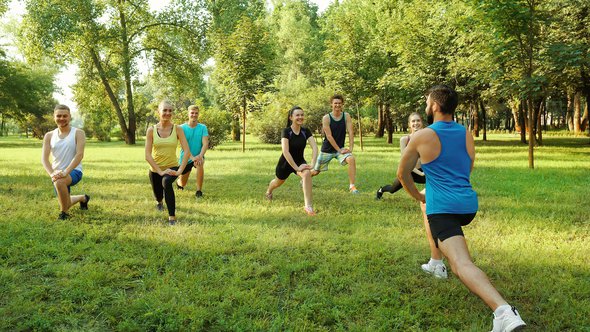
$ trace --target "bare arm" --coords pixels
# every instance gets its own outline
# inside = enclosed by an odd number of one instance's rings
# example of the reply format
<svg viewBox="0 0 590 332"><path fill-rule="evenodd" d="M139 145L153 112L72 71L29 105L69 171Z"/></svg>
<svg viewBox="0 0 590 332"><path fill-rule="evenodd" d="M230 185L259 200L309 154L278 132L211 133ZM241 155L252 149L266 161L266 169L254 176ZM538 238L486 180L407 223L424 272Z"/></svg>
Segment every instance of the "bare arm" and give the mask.
<svg viewBox="0 0 590 332"><path fill-rule="evenodd" d="M341 147L338 146L335 140L332 135L332 133L330 127L330 119L329 115L325 115L322 119L322 127L326 138L330 144L336 151L340 151Z"/></svg>
<svg viewBox="0 0 590 332"><path fill-rule="evenodd" d="M404 151L406 148L410 139L410 135L405 135L407 136L403 136L400 140L400 154L403 155ZM424 176L424 173L418 169L421 165L419 158L418 160L412 171L413 172L417 174L417 175Z"/></svg>
<svg viewBox="0 0 590 332"><path fill-rule="evenodd" d="M64 171L64 176L69 175L71 171L77 167L81 162L84 156L84 152L86 139L84 131L80 129L71 129L76 130L75 136L76 142L76 153L74 157L68 166Z"/></svg>
<svg viewBox="0 0 590 332"><path fill-rule="evenodd" d="M176 172L177 176L181 175L185 168L187 164L188 160L190 156L190 149L183 130L180 126L176 126L176 131L178 140L180 141L181 147L183 150L188 152L189 153L184 153L183 158L181 162L181 164Z"/></svg>
<svg viewBox="0 0 590 332"><path fill-rule="evenodd" d="M312 149L312 163L311 161L312 168L315 163L316 163L318 154L318 147L315 139L312 134L312 136L307 139L309 140L307 140Z"/></svg>
<svg viewBox="0 0 590 332"><path fill-rule="evenodd" d="M399 180L402 184L405 190L414 198L419 201L423 203L425 202L425 195L419 192L411 175L411 173L415 166L420 156L417 149L419 144L418 139L412 139L405 149L400 161L397 172L397 176Z"/></svg>
<svg viewBox="0 0 590 332"><path fill-rule="evenodd" d="M49 160L50 152L51 148L50 147L51 136L52 134L53 133L50 132L46 133L43 140L42 155L41 161L44 168L50 177L51 176L53 175L54 171L51 164Z"/></svg>
<svg viewBox="0 0 590 332"><path fill-rule="evenodd" d="M470 171L472 171L474 166L475 156L475 146L473 137L468 129L467 131L466 129L466 149L470 157L471 161L471 167Z"/></svg>
<svg viewBox="0 0 590 332"><path fill-rule="evenodd" d="M154 170L160 175L164 175L164 173L158 166L153 158L152 154L153 140L153 127L150 126L147 130L146 132L145 151L145 159L152 168Z"/></svg>
<svg viewBox="0 0 590 332"><path fill-rule="evenodd" d="M198 165L202 165L203 163L203 158L205 154L208 149L209 145L209 137L207 136L203 136L202 139L202 146L201 150L199 154L193 158L193 161Z"/></svg>

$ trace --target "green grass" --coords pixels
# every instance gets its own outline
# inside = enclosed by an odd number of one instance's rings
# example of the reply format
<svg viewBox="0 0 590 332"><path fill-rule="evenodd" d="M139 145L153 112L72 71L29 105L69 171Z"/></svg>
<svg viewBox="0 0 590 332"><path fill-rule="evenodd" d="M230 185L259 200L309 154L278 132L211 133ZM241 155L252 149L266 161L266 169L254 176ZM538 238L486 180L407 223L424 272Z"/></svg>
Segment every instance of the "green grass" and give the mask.
<svg viewBox="0 0 590 332"><path fill-rule="evenodd" d="M56 221L58 206L49 180L40 165L41 141L2 137L0 147L0 251L0 330L161 331L190 330L217 331L490 331L491 311L452 275L448 281L436 280L422 273L419 267L429 256L418 205L404 193L386 194L380 203L373 199L376 188L392 180L399 156L398 140L393 146L366 136L364 153L356 144L359 196L348 195L346 169L331 162L331 169L314 179L314 204L319 213L316 218L305 217L299 181L293 177L276 191L272 204L262 199L280 153L280 146L264 145L249 137L247 153L242 153L240 143L227 143L207 153L204 199L195 201L193 176L186 191L177 193L177 227L165 225L166 214L155 211L141 144L130 147L120 143L88 142L84 162L84 179L72 192L92 195L89 212L73 208L71 221ZM464 229L473 258L506 298L518 308L532 331L590 331L590 229L588 221L588 200L590 196L590 146L587 138L545 137L544 146L535 149L535 170L527 169L527 147L518 143L518 136L495 134L487 142L477 141L477 160L471 181L479 195L480 211L474 222Z"/></svg>

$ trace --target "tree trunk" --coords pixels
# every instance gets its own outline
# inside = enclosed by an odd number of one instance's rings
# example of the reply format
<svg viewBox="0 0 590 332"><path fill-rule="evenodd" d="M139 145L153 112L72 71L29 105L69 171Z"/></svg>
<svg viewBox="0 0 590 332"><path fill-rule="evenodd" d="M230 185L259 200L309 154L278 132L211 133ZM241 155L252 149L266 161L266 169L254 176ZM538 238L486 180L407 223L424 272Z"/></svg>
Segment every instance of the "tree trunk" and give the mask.
<svg viewBox="0 0 590 332"><path fill-rule="evenodd" d="M357 116L359 125L358 124L359 130L360 143L361 151L364 151L363 141L362 128L362 123L361 118L360 111L357 104L356 108L357 112ZM354 140L354 136L353 134L353 138Z"/></svg>
<svg viewBox="0 0 590 332"><path fill-rule="evenodd" d="M545 100L542 100L539 104L539 106L537 112L537 117L536 115L537 121L536 126L536 130L537 138L536 136L537 143L540 147L543 143L542 142L542 123L541 119L544 112L545 106Z"/></svg>
<svg viewBox="0 0 590 332"><path fill-rule="evenodd" d="M573 101L574 97L571 93L567 93L567 102L566 117L566 121L568 129L570 132L574 130L573 117Z"/></svg>
<svg viewBox="0 0 590 332"><path fill-rule="evenodd" d="M526 125L527 121L526 116L526 110L523 101L521 101L519 105L519 115L520 131L521 143L526 144L527 144L526 135L527 131L526 130Z"/></svg>
<svg viewBox="0 0 590 332"><path fill-rule="evenodd" d="M116 112L119 124L123 133L127 133L128 129L121 107L114 92L113 91L108 81L106 73L99 58L97 53L94 49L90 49L90 54L94 65L98 73L102 83L113 106Z"/></svg>
<svg viewBox="0 0 590 332"><path fill-rule="evenodd" d="M379 102L378 107L378 127L376 135L377 138L381 138L385 135L384 134L386 123L386 117L384 113L384 104L381 102Z"/></svg>
<svg viewBox="0 0 590 332"><path fill-rule="evenodd" d="M136 141L135 137L136 131L136 116L134 111L133 94L131 83L131 62L130 58L128 34L127 33L126 18L122 7L124 0L119 0L119 13L121 28L121 37L123 49L122 50L122 64L124 73L128 119L128 128L124 132L126 144L134 145Z"/></svg>
<svg viewBox="0 0 590 332"><path fill-rule="evenodd" d="M240 117L239 112L232 117L232 138L234 142L236 142L240 141L241 135L240 124L239 119Z"/></svg>
<svg viewBox="0 0 590 332"><path fill-rule="evenodd" d="M246 113L247 101L245 96L243 96L242 99L242 112L243 126L242 133L243 131L242 137L243 135L242 146L242 152L245 152L246 132Z"/></svg>
<svg viewBox="0 0 590 332"><path fill-rule="evenodd" d="M393 133L394 129L391 111L391 106L388 102L385 106L385 113L384 111L385 121L387 126L387 130L388 134L387 141L388 145L393 143Z"/></svg>
<svg viewBox="0 0 590 332"><path fill-rule="evenodd" d="M535 137L532 129L534 125L533 120L533 102L530 96L527 100L527 105L528 125L528 129L529 127L528 134L529 139L528 150L528 154L529 168L534 169L534 153Z"/></svg>
<svg viewBox="0 0 590 332"><path fill-rule="evenodd" d="M590 90L588 90L586 94L586 99L585 110L584 114L586 126L588 130L588 135L590 138L590 116L589 112L590 104Z"/></svg>
<svg viewBox="0 0 590 332"><path fill-rule="evenodd" d="M579 134L581 131L580 125L581 121L581 93L577 91L574 95L574 99L573 126L573 130L575 134Z"/></svg>
<svg viewBox="0 0 590 332"><path fill-rule="evenodd" d="M470 103L471 117L471 122L470 126L472 129L472 133L474 137L479 137L479 117L478 106L476 102L472 102Z"/></svg>
<svg viewBox="0 0 590 332"><path fill-rule="evenodd" d="M480 99L479 102L483 120L483 141L487 141L487 132L486 128L487 126L486 115L486 111L483 102L484 101Z"/></svg>

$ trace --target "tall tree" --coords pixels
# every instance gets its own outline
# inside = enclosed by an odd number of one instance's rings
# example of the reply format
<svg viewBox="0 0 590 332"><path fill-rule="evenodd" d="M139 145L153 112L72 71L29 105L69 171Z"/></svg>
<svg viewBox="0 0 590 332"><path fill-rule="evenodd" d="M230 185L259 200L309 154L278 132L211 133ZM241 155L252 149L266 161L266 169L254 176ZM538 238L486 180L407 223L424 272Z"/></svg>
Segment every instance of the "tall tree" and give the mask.
<svg viewBox="0 0 590 332"><path fill-rule="evenodd" d="M156 66L164 66L171 62L181 65L188 65L192 73L198 76L201 64L206 57L198 55L204 52L205 42L204 38L206 26L203 22L209 18L202 11L204 4L200 1L177 0L172 2L170 9L159 15L150 12L147 0L110 0L106 1L86 0L26 0L27 13L23 20L22 38L27 44L26 56L33 61L37 54L48 54L63 63L92 64L114 110L127 144L134 144L137 124L133 95L133 81L139 78L137 63L140 57L147 55L153 59ZM116 87L121 85L122 89L117 91Z"/></svg>
<svg viewBox="0 0 590 332"><path fill-rule="evenodd" d="M268 87L273 78L273 65L274 53L269 40L269 31L263 19L264 11L255 3L248 10L244 10L233 27L223 23L227 17L214 17L214 26L218 29L213 32L214 56L216 66L213 74L215 79L219 84L217 88L225 102L233 107L234 114L240 116L242 120L242 151L245 151L245 139L248 108L254 100L257 93L262 92Z"/></svg>

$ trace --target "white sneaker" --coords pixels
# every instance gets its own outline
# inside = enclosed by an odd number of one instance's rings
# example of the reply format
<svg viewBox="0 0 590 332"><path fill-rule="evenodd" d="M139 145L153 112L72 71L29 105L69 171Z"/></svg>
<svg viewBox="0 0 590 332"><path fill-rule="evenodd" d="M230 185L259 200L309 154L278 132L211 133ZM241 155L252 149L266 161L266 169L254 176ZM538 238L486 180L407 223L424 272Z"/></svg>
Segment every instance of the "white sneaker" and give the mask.
<svg viewBox="0 0 590 332"><path fill-rule="evenodd" d="M490 332L507 332L518 331L525 327L526 323L522 319L515 307L511 307L511 310L505 310L503 314L499 318L494 315L493 326L493 330Z"/></svg>
<svg viewBox="0 0 590 332"><path fill-rule="evenodd" d="M441 279L445 279L448 277L447 270L446 266L443 264L431 265L430 263L426 263L421 265L422 270L427 273L431 274L435 277Z"/></svg>

